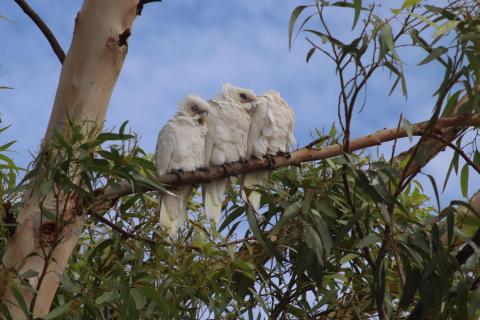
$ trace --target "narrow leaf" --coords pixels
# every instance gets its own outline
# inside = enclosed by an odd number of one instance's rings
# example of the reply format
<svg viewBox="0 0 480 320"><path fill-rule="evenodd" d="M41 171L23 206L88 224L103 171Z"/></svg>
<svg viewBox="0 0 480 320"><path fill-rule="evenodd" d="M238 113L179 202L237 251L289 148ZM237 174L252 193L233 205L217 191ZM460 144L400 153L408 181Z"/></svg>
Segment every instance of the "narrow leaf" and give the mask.
<svg viewBox="0 0 480 320"><path fill-rule="evenodd" d="M460 21L448 21L437 28L433 36L434 38L438 38L442 36L443 34L447 33L458 26L460 23Z"/></svg>
<svg viewBox="0 0 480 320"><path fill-rule="evenodd" d="M436 48L434 48L427 57L420 62L419 65L423 65L428 63L438 58L442 55L448 52L448 49L442 46Z"/></svg>
<svg viewBox="0 0 480 320"><path fill-rule="evenodd" d="M427 175L431 183L434 190L435 195L437 204L438 211L440 212L441 208L440 200L439 195L438 188L435 180L433 176L429 175Z"/></svg>
<svg viewBox="0 0 480 320"><path fill-rule="evenodd" d="M42 317L42 319L47 320L54 319L64 315L66 311L68 311L72 302L71 300L70 302L66 303L59 306L53 310L45 316Z"/></svg>
<svg viewBox="0 0 480 320"><path fill-rule="evenodd" d="M469 165L467 164L465 164L462 169L461 172L461 189L463 197L467 198L468 196L468 188L469 170Z"/></svg>
<svg viewBox="0 0 480 320"><path fill-rule="evenodd" d="M308 52L306 56L306 62L308 63L310 60L316 49L315 47L312 47Z"/></svg>
<svg viewBox="0 0 480 320"><path fill-rule="evenodd" d="M295 24L298 18L305 8L307 8L307 6L303 5L295 8L292 13L290 19L288 33L289 49L291 49L292 45L293 33Z"/></svg>
<svg viewBox="0 0 480 320"><path fill-rule="evenodd" d="M354 29L357 23L360 16L361 11L362 7L362 0L353 0L354 8L355 6L354 15L354 19L353 23L352 30Z"/></svg>

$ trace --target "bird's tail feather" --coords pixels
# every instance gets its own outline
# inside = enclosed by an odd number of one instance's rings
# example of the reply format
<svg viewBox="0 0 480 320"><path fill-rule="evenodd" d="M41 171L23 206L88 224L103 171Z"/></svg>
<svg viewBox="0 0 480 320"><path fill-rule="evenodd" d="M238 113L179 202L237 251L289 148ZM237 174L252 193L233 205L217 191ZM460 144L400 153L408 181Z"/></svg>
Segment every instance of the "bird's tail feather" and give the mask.
<svg viewBox="0 0 480 320"><path fill-rule="evenodd" d="M249 173L243 176L242 188L241 193L242 199L250 204L256 212L260 207L261 194L253 189L257 186L263 186L268 176L268 171L261 171ZM251 189L248 197L245 189Z"/></svg>
<svg viewBox="0 0 480 320"><path fill-rule="evenodd" d="M161 196L160 211L160 217L159 221L160 225L165 227L171 236L175 235L176 231L183 226L186 221L187 215L187 210L188 198L192 188L191 186L183 186L178 189L175 193L175 195L168 194L164 194Z"/></svg>
<svg viewBox="0 0 480 320"><path fill-rule="evenodd" d="M204 186L204 202L205 212L208 219L211 219L218 223L220 216L226 187L229 180L228 178L224 178L210 183L205 185Z"/></svg>

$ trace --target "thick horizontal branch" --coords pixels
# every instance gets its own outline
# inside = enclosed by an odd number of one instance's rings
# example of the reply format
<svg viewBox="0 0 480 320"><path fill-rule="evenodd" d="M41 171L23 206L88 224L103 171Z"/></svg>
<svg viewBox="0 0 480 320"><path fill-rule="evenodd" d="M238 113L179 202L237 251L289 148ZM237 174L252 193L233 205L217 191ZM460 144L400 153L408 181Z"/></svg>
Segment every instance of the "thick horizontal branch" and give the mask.
<svg viewBox="0 0 480 320"><path fill-rule="evenodd" d="M210 168L210 171L202 171L186 172L180 177L174 174L169 174L159 177L159 181L164 184L175 187L179 185L207 183L220 178L245 174L251 172L271 169L267 159L252 159L245 162L238 162L232 163L226 167L219 166ZM342 144L334 144L321 149L305 148L297 150L286 156L277 156L273 158L276 167L280 167L292 165L299 165L305 162L321 160L340 155L344 152ZM400 138L408 137L408 131L404 128L392 128L381 130L371 134L350 141L348 153L374 146ZM438 119L430 132L435 134L442 129L448 128L459 127L480 126L480 114L462 114ZM123 196L142 191L148 191L153 189L145 187L141 190L132 190L131 185L125 182L115 187L110 187L97 191L97 199L91 207L95 210L96 207L103 207L103 203L114 201ZM411 126L412 135L423 135L430 121L420 122Z"/></svg>
<svg viewBox="0 0 480 320"><path fill-rule="evenodd" d="M40 17L28 4L25 0L14 0L18 5L26 14L36 25L44 35L52 48L54 52L63 65L65 58L65 54L59 43L52 32L45 23Z"/></svg>

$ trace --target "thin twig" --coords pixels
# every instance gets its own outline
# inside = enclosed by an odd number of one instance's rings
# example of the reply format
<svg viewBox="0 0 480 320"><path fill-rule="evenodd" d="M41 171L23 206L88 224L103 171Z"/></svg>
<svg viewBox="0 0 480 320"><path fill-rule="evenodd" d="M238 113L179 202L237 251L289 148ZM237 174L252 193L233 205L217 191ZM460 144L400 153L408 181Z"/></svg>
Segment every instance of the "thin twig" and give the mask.
<svg viewBox="0 0 480 320"><path fill-rule="evenodd" d="M160 2L163 0L140 0L137 6L137 15L141 15L141 14L143 10L143 6L146 4L156 2Z"/></svg>
<svg viewBox="0 0 480 320"><path fill-rule="evenodd" d="M107 225L114 230L121 234L122 236L142 241L151 244L156 245L160 245L158 244L164 245L168 243L164 242L159 242L151 239L138 236L127 231L118 226L107 219L98 214L93 212L89 212L94 218L103 223Z"/></svg>
<svg viewBox="0 0 480 320"><path fill-rule="evenodd" d="M40 30L46 38L54 52L58 58L62 65L65 59L65 54L59 43L52 32L45 23L40 17L28 4L25 0L14 0L18 5L30 18L36 25Z"/></svg>
<svg viewBox="0 0 480 320"><path fill-rule="evenodd" d="M314 140L304 147L306 149L313 149L314 146L329 139L331 137L329 136L324 136Z"/></svg>
<svg viewBox="0 0 480 320"><path fill-rule="evenodd" d="M430 136L435 139L445 144L445 145L449 147L459 154L466 162L469 165L474 169L480 174L480 167L476 164L466 155L464 151L454 144L444 139L439 135L431 133L427 133L426 135Z"/></svg>

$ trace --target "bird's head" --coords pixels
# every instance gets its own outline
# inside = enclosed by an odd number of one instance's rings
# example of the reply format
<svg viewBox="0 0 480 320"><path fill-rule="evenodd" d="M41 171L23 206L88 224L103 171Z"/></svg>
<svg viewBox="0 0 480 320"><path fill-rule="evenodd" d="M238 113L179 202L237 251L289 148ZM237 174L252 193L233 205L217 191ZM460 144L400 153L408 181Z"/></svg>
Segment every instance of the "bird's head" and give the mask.
<svg viewBox="0 0 480 320"><path fill-rule="evenodd" d="M227 98L229 98L238 103L243 107L250 113L254 110L256 104L257 98L256 94L251 90L234 86L228 83L223 86L223 95Z"/></svg>
<svg viewBox="0 0 480 320"><path fill-rule="evenodd" d="M180 112L193 118L199 122L197 123L204 124L209 108L208 104L205 100L198 96L193 95L189 95L184 98L181 102L179 106Z"/></svg>

